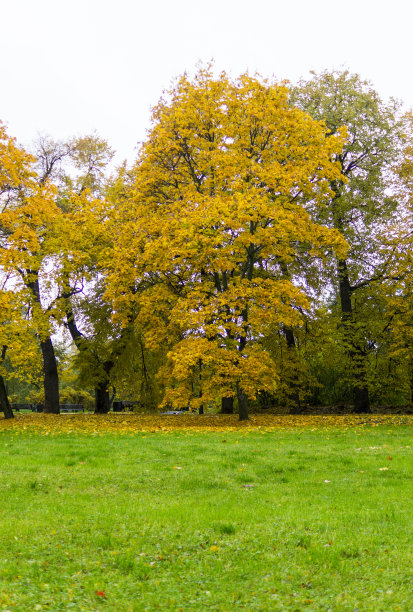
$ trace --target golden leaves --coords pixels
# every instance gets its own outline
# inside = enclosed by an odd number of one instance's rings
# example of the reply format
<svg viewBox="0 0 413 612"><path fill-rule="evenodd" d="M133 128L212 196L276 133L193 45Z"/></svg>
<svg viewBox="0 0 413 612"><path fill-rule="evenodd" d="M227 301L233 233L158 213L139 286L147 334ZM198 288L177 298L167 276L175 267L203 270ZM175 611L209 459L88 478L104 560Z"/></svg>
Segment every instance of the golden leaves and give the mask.
<svg viewBox="0 0 413 612"><path fill-rule="evenodd" d="M413 425L413 415L308 415L251 415L248 421L238 421L238 415L218 415L214 414L201 416L190 413L175 415L140 415L129 413L117 414L112 413L105 415L79 414L50 415L44 414L17 414L14 419L4 419L0 413L0 430L9 430L17 432L48 434L71 433L85 433L95 435L107 433L130 434L141 432L164 433L177 431L188 432L200 432L251 431L260 432L290 429L303 429L308 428L312 430L335 428L347 429L364 427Z"/></svg>
<svg viewBox="0 0 413 612"><path fill-rule="evenodd" d="M163 383L169 388L163 401L178 406L214 401L218 394L232 393L238 383L251 399L259 389L273 391L276 380L274 364L259 340L274 325L298 325L301 311L309 306L308 298L291 280L296 272L284 274L279 266L297 265L299 244L310 254L319 256L328 251L344 252L346 244L338 233L313 222L306 207L321 206L330 195L330 181L342 179L339 166L331 160L340 150L346 136L340 129L333 138L326 138L327 127L289 104L287 86L244 75L234 82L224 74L216 80L209 67L201 69L192 82L184 75L169 94L169 101L161 100L154 110L152 128L133 171L133 183L119 201L112 227L118 232L112 261L108 261L109 275L106 297L112 300L117 319L126 321L132 313L150 349L167 342L169 363L161 372Z"/></svg>

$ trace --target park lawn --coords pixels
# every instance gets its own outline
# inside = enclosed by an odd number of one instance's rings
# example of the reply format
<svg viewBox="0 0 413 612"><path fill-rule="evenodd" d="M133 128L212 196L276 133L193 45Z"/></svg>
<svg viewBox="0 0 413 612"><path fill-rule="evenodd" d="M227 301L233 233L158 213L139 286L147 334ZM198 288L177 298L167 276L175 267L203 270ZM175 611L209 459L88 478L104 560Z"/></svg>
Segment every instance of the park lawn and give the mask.
<svg viewBox="0 0 413 612"><path fill-rule="evenodd" d="M165 610L292 610L372 611L413 610L413 438L411 425L367 425L360 427L264 429L202 432L189 430L127 433L54 433L9 428L0 431L0 611L26 612L34 610L116 611Z"/></svg>

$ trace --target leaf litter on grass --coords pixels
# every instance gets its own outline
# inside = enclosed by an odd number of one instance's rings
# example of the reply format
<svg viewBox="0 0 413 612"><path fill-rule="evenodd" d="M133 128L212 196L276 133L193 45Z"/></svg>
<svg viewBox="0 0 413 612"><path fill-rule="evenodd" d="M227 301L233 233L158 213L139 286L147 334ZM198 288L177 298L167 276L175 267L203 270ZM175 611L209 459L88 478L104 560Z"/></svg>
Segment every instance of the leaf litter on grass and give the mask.
<svg viewBox="0 0 413 612"><path fill-rule="evenodd" d="M195 414L173 415L145 415L129 413L125 414L116 414L110 413L106 415L82 414L64 414L60 415L44 414L17 414L14 419L5 419L0 416L0 429L18 432L37 432L43 435L65 433L81 433L96 434L113 432L129 434L138 432L165 433L176 431L191 432L203 432L239 431L245 432L261 430L262 432L274 430L301 429L312 429L347 428L406 425L413 426L413 415L261 415L252 415L248 421L239 421L237 415L209 415L203 416Z"/></svg>

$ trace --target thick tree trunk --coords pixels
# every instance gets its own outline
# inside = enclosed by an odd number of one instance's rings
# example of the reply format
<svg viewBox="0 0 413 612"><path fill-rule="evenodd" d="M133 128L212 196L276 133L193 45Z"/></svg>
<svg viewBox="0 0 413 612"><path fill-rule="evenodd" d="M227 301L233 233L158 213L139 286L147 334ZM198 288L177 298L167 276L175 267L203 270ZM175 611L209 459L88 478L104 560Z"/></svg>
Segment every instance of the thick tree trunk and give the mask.
<svg viewBox="0 0 413 612"><path fill-rule="evenodd" d="M363 384L362 386L354 388L354 412L358 414L366 413L370 413L371 411L368 392L367 385Z"/></svg>
<svg viewBox="0 0 413 612"><path fill-rule="evenodd" d="M95 388L95 407L94 414L106 414L109 412L110 408L109 385L109 381L101 381Z"/></svg>
<svg viewBox="0 0 413 612"><path fill-rule="evenodd" d="M233 414L234 410L234 398L232 397L222 397L221 402L221 411L219 411L223 414Z"/></svg>
<svg viewBox="0 0 413 612"><path fill-rule="evenodd" d="M248 415L248 400L246 395L242 390L238 383L237 384L237 394L238 404L239 420L248 420L249 416Z"/></svg>
<svg viewBox="0 0 413 612"><path fill-rule="evenodd" d="M44 403L44 413L60 414L59 399L59 385L57 365L53 344L51 338L47 337L46 339L40 341L40 345L42 353L43 361L44 389L45 400Z"/></svg>
<svg viewBox="0 0 413 612"><path fill-rule="evenodd" d="M14 415L8 399L7 391L5 385L3 377L0 374L0 410L2 410L4 414L5 419L12 418L14 417Z"/></svg>
<svg viewBox="0 0 413 612"><path fill-rule="evenodd" d="M338 260L338 271L341 311L341 317L345 332L346 348L352 364L352 368L355 374L356 380L353 386L354 408L356 413L371 413L368 389L365 370L365 354L358 341L354 336L353 319L352 294L352 290L349 278L346 260Z"/></svg>
<svg viewBox="0 0 413 612"><path fill-rule="evenodd" d="M95 387L95 414L107 414L110 409L110 397L109 393L110 381L110 372L114 366L114 362L108 359L103 365L103 369L105 374L105 378Z"/></svg>

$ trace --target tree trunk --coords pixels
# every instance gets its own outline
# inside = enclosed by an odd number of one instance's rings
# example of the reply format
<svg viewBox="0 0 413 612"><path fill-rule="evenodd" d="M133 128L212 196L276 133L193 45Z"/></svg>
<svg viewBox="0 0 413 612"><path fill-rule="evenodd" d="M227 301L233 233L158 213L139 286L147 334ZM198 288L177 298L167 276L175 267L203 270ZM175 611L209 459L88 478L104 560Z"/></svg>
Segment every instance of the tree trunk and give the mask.
<svg viewBox="0 0 413 612"><path fill-rule="evenodd" d="M370 413L371 411L368 392L367 385L365 384L361 386L354 388L354 412L358 414L366 413Z"/></svg>
<svg viewBox="0 0 413 612"><path fill-rule="evenodd" d="M248 402L246 394L244 393L238 383L237 384L237 396L238 402L239 420L247 420L249 419L248 412Z"/></svg>
<svg viewBox="0 0 413 612"><path fill-rule="evenodd" d="M104 380L100 381L95 387L95 405L94 414L107 414L110 410L111 401L109 391L110 382L109 377L111 366L111 362L108 362L103 365L105 376ZM79 351L88 351L88 340L78 329L73 310L69 304L66 310L67 327L76 346ZM110 364L109 372L107 372L107 364ZM96 361L98 357L95 355ZM98 365L98 360L96 365Z"/></svg>
<svg viewBox="0 0 413 612"><path fill-rule="evenodd" d="M299 382L296 370L291 379L289 398L291 405L290 414L301 414L301 404L299 394ZM294 357L290 361L296 362L296 346L294 334L292 327L284 326L283 329L285 336L288 350L289 354Z"/></svg>
<svg viewBox="0 0 413 612"><path fill-rule="evenodd" d="M409 377L410 397L410 403L413 404L413 355L411 355L409 361L408 375Z"/></svg>
<svg viewBox="0 0 413 612"><path fill-rule="evenodd" d="M103 368L105 375L104 380L100 381L95 388L95 414L107 414L110 409L110 397L109 393L110 381L110 373L114 365L114 361L108 360L103 364Z"/></svg>
<svg viewBox="0 0 413 612"><path fill-rule="evenodd" d="M42 353L43 361L44 387L44 396L45 394L44 409L45 413L60 414L59 399L59 385L57 365L53 344L50 336L45 339L40 341L40 345Z"/></svg>
<svg viewBox="0 0 413 612"><path fill-rule="evenodd" d="M356 413L371 413L368 389L365 370L365 354L358 341L355 337L355 333L353 323L352 291L349 278L346 260L338 260L338 272L341 310L341 317L345 333L346 348L352 365L352 369L355 373L356 380L353 386L354 408Z"/></svg>
<svg viewBox="0 0 413 612"><path fill-rule="evenodd" d="M59 399L59 385L57 365L53 344L50 335L43 339L40 338L40 334L38 334L43 359L44 391L45 396L44 409L45 413L60 414ZM39 307L43 311L41 303L40 292L39 275L38 271L26 270L27 276L26 285L32 293L33 300Z"/></svg>
<svg viewBox="0 0 413 612"><path fill-rule="evenodd" d="M222 397L221 402L221 414L233 414L234 410L234 405L233 407L234 399L231 395L231 397Z"/></svg>
<svg viewBox="0 0 413 612"><path fill-rule="evenodd" d="M0 409L3 411L5 419L12 418L14 417L14 415L8 399L7 391L5 385L3 377L0 374Z"/></svg>
<svg viewBox="0 0 413 612"><path fill-rule="evenodd" d="M101 381L95 388L95 407L94 414L106 414L109 412L110 408L109 385L109 381Z"/></svg>

